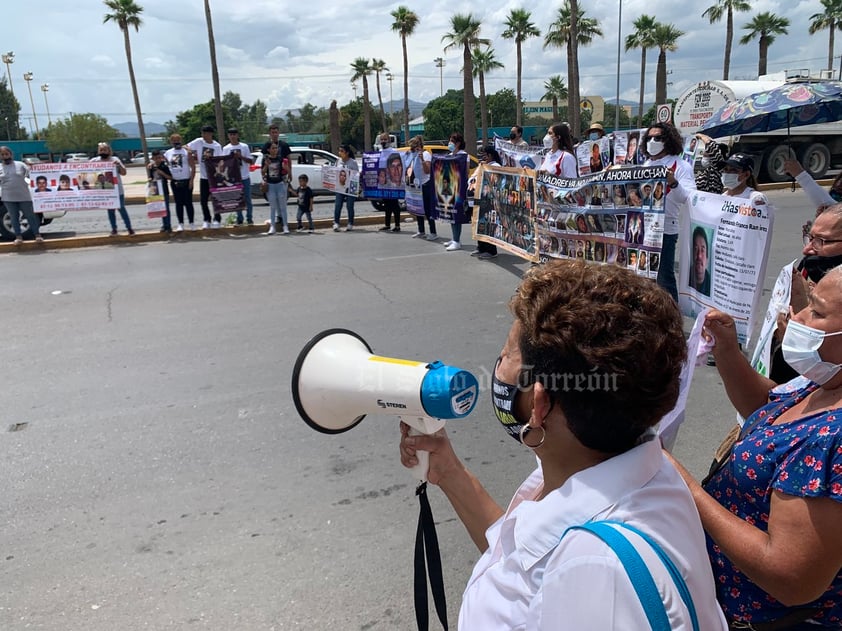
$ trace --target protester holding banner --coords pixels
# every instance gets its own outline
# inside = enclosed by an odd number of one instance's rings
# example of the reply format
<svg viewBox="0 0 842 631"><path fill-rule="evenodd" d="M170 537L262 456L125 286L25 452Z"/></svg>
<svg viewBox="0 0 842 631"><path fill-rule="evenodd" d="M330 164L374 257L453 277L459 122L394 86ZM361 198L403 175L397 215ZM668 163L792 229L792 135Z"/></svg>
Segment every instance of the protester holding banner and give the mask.
<svg viewBox="0 0 842 631"><path fill-rule="evenodd" d="M723 188L723 195L748 199L754 198L755 188L757 185L753 172L754 166L754 159L747 155L740 153L736 153L728 158L723 168L721 177ZM762 195L762 193L757 193L757 195Z"/></svg>
<svg viewBox="0 0 842 631"><path fill-rule="evenodd" d="M547 172L555 176L570 179L578 177L578 170L573 143L569 128L565 125L555 124L549 127L543 142L545 148L549 150L539 170Z"/></svg>
<svg viewBox="0 0 842 631"><path fill-rule="evenodd" d="M129 235L133 235L136 233L132 228L130 219L125 204L125 196L122 178L127 172L125 167L120 159L112 155L112 151L110 145L104 141L98 144L98 155L89 161L93 163L100 163L104 162L115 165L117 170L117 185L119 196L119 211ZM107 209L108 219L111 226L111 236L118 235L115 209L111 208Z"/></svg>
<svg viewBox="0 0 842 631"><path fill-rule="evenodd" d="M514 125L510 130L509 141L514 147L519 148L525 148L529 146L529 143L523 139L523 127L518 125Z"/></svg>
<svg viewBox="0 0 842 631"><path fill-rule="evenodd" d="M793 177L807 195L811 202L819 210L825 207L842 201L842 172L838 174L831 184L829 191L823 188L805 171L800 163L794 158L789 158L783 162L786 173Z"/></svg>
<svg viewBox="0 0 842 631"><path fill-rule="evenodd" d="M154 183L163 196L166 214L162 218L162 226L160 231L168 233L171 232L171 217L169 193L169 183L172 179L171 171L162 153L159 149L155 149L151 153L152 160L146 165L148 176L148 181Z"/></svg>
<svg viewBox="0 0 842 631"><path fill-rule="evenodd" d="M399 199L389 197L378 201L378 205L383 209L385 216L385 224L379 231L400 232L400 204ZM403 163L400 154L396 153L389 157L387 164L387 175L390 175L394 170L392 165L395 160L399 166L396 186L403 187L404 183L402 179ZM379 140L381 147L381 151L386 150L390 147L391 139L388 133L384 132L379 136ZM382 186L388 186L391 182L388 176L385 181ZM392 228L392 220L394 217L394 228Z"/></svg>
<svg viewBox="0 0 842 631"><path fill-rule="evenodd" d="M688 489L664 455L653 428L678 400L680 375L686 352L681 317L675 304L663 290L630 270L567 260L550 262L529 270L509 304L515 319L492 374L492 408L507 434L530 450L540 463L503 510L455 454L444 429L430 436L409 436L409 427L401 424L400 456L405 467L417 464L417 449L429 452L428 481L441 487L481 554L463 595L458 626L461 631L488 631L520 629L651 629L636 589L643 581L631 582L617 553L600 538L580 529L584 524L611 521L617 528L613 531L641 556L642 576L654 575L651 606L664 618L662 628L687 631L693 628L710 631L723 631L728 627L715 599L715 588L705 548L704 535ZM676 581L686 583L686 601L680 596ZM671 559L676 574L670 575L662 559Z"/></svg>
<svg viewBox="0 0 842 631"><path fill-rule="evenodd" d="M444 244L446 251L455 251L461 249L461 239L462 225L456 217L455 211L450 223L452 235L452 239ZM448 146L451 155L467 155L465 148L465 142L461 133L457 132L453 132L450 136Z"/></svg>
<svg viewBox="0 0 842 631"><path fill-rule="evenodd" d="M227 131L229 142L223 148L223 155L235 154L239 160L240 173L243 190L243 194L246 207L246 220L248 225L253 225L253 203L251 194L250 167L254 160L252 157L249 145L240 141L239 132L237 128L231 128ZM238 226L243 224L243 215L242 210L238 209L236 221Z"/></svg>
<svg viewBox="0 0 842 631"><path fill-rule="evenodd" d="M842 623L842 539L838 534L842 519L842 282L842 266L829 271L815 287L806 308L792 316L783 341L784 357L801 375L780 387L753 370L738 348L733 318L716 310L707 316L705 326L715 343L713 350L726 393L734 406L746 420L729 454L703 487L677 464L691 490L709 538L708 549L717 584L719 602L734 628L757 629L838 629Z"/></svg>
<svg viewBox="0 0 842 631"><path fill-rule="evenodd" d="M436 216L436 205L434 185L431 175L431 166L432 154L424 148L424 141L423 136L417 135L409 140L412 181L410 185L416 187L420 186L422 193L422 199L424 215L416 215L417 231L411 238L425 238L430 241L434 241L438 239L435 220ZM429 226L429 233L425 233L425 218Z"/></svg>
<svg viewBox="0 0 842 631"><path fill-rule="evenodd" d="M20 218L21 212L28 222L37 243L43 242L43 238L40 234L40 218L34 211L32 198L29 186L26 180L29 176L30 170L26 163L14 160L12 150L7 146L0 146L0 188L2 188L2 200L8 214L15 237L14 245L20 245L23 241L21 234Z"/></svg>
<svg viewBox="0 0 842 631"><path fill-rule="evenodd" d="M187 147L192 153L193 159L199 164L200 182L200 204L203 216L203 229L221 227L221 215L217 212L212 219L209 204L211 197L209 177L206 166L206 160L211 157L222 155L222 145L213 139L214 127L210 125L206 125L201 128L201 136L188 143Z"/></svg>
<svg viewBox="0 0 842 631"><path fill-rule="evenodd" d="M338 232L340 228L340 224L341 212L343 204L347 204L347 210L348 220L345 231L352 231L354 227L354 205L355 199L353 195L349 195L337 192L335 196L333 231ZM347 144L341 144L338 150L339 160L337 167L351 171L359 171L359 166L355 159L353 149Z"/></svg>
<svg viewBox="0 0 842 631"><path fill-rule="evenodd" d="M477 246L475 250L471 252L471 256L475 256L480 260L488 260L497 257L498 253L496 245L477 239ZM493 145L485 145L481 151L480 156L481 164L489 166L501 166L501 157ZM471 180L469 180L469 200L473 200L481 195L480 186L474 175L473 179L473 189L471 189Z"/></svg>
<svg viewBox="0 0 842 631"><path fill-rule="evenodd" d="M696 176L696 186L697 190L719 194L721 194L724 189L722 182L721 176L728 154L728 146L717 142L707 136L702 134L695 135L706 144L705 145L701 160L701 169Z"/></svg>
<svg viewBox="0 0 842 631"><path fill-rule="evenodd" d="M686 203L691 190L695 190L695 180L692 167L681 158L683 150L681 136L674 126L668 123L656 123L647 130L643 143L644 151L647 156L644 166L668 166L667 185L668 189L665 205L665 221L660 264L657 277L657 283L670 293L677 302L678 292L675 274L675 255L679 231L679 216L682 210L686 210Z"/></svg>

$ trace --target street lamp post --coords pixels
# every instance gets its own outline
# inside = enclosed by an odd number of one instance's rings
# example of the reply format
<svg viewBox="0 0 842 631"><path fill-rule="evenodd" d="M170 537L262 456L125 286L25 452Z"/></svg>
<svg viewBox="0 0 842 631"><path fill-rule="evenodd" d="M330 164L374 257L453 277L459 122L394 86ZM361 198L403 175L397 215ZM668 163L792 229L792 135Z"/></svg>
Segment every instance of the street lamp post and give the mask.
<svg viewBox="0 0 842 631"><path fill-rule="evenodd" d="M24 73L23 77L27 84L33 114L33 118L35 123L35 138L36 140L40 139L38 132L39 129L36 112L35 113L34 101L31 90L31 82L34 77L32 71Z"/></svg>
<svg viewBox="0 0 842 631"><path fill-rule="evenodd" d="M4 116L7 135L7 139L11 141L11 137L9 123L9 119L7 115L5 118Z"/></svg>
<svg viewBox="0 0 842 631"><path fill-rule="evenodd" d="M389 81L390 93L390 120L393 119L393 93L392 91L394 76L390 71L386 76L388 83Z"/></svg>
<svg viewBox="0 0 842 631"><path fill-rule="evenodd" d="M616 88L615 113L615 119L614 128L615 132L619 130L620 122L620 72L621 56L622 34L622 0L619 0L618 31L617 35L618 39L617 46L617 65Z"/></svg>
<svg viewBox="0 0 842 631"><path fill-rule="evenodd" d="M7 76L11 93L14 98L14 93L10 71L10 65L14 63L15 55L13 51L11 51L2 54L2 63L6 64Z"/></svg>
<svg viewBox="0 0 842 631"><path fill-rule="evenodd" d="M439 57L434 60L437 68L439 68L440 74L440 96L443 96L443 68L447 61L441 57Z"/></svg>
<svg viewBox="0 0 842 631"><path fill-rule="evenodd" d="M50 84L46 83L41 85L41 89L43 93L45 102L45 106L48 118L48 126L51 126L51 118L48 104L47 93L49 89L49 85Z"/></svg>
<svg viewBox="0 0 842 631"><path fill-rule="evenodd" d="M352 80L351 85L354 92L354 100L357 100L357 86L356 82L353 82Z"/></svg>

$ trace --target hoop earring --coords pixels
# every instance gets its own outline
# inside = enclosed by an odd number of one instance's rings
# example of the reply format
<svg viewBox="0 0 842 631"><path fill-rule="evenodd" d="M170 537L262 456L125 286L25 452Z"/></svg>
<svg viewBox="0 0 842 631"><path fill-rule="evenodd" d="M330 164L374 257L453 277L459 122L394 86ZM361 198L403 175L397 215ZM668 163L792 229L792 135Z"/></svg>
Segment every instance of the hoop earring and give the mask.
<svg viewBox="0 0 842 631"><path fill-rule="evenodd" d="M528 444L525 439L529 432L536 428L534 428L527 424L525 424L521 429L519 433L519 437L522 444L533 450L539 448L544 442L546 438L546 431L542 424L537 427L542 430L542 435L538 443L534 445Z"/></svg>

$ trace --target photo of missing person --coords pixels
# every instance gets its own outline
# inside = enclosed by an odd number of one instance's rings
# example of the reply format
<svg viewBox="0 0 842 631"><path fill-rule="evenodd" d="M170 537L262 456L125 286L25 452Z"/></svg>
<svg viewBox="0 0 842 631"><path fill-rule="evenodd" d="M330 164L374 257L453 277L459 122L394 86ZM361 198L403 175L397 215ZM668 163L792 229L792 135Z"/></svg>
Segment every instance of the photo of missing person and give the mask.
<svg viewBox="0 0 842 631"><path fill-rule="evenodd" d="M627 152L626 160L626 164L637 164L637 157L639 141L639 131L634 131L629 133Z"/></svg>
<svg viewBox="0 0 842 631"><path fill-rule="evenodd" d="M644 240L644 213L637 211L629 211L626 216L626 222L625 241L631 244L642 244Z"/></svg>
<svg viewBox="0 0 842 631"><path fill-rule="evenodd" d="M614 205L617 207L623 207L627 206L627 198L625 186L620 184L615 184L613 187L613 195Z"/></svg>
<svg viewBox="0 0 842 631"><path fill-rule="evenodd" d="M58 190L59 192L64 191L68 191L75 190L73 186L71 185L71 181L70 177L66 174L61 174L59 177Z"/></svg>
<svg viewBox="0 0 842 631"><path fill-rule="evenodd" d="M650 253L649 258L649 268L650 272L657 273L659 267L660 261L660 257L659 253Z"/></svg>
<svg viewBox="0 0 842 631"><path fill-rule="evenodd" d="M48 186L48 182L46 177L42 175L36 177L34 193L39 193L50 192L51 190Z"/></svg>
<svg viewBox="0 0 842 631"><path fill-rule="evenodd" d="M576 229L581 233L589 233L590 231L588 227L588 223L584 215L578 214L575 219L576 225Z"/></svg>
<svg viewBox="0 0 842 631"><path fill-rule="evenodd" d="M701 294L709 297L711 292L710 253L711 233L711 229L701 225L694 225L692 235L692 254L689 283L690 288L694 289Z"/></svg>
<svg viewBox="0 0 842 631"><path fill-rule="evenodd" d="M615 215L616 221L616 233L621 234L625 234L626 222L626 214L621 214L619 215Z"/></svg>
<svg viewBox="0 0 842 631"><path fill-rule="evenodd" d="M627 266L627 260L628 256L627 252L627 248L619 247L617 253L616 260L616 264L623 267Z"/></svg>
<svg viewBox="0 0 842 631"><path fill-rule="evenodd" d="M628 268L635 270L638 264L638 250L634 249L628 249Z"/></svg>
<svg viewBox="0 0 842 631"><path fill-rule="evenodd" d="M601 242L596 242L594 245L594 261L601 263L605 262L606 253L605 250L605 244Z"/></svg>

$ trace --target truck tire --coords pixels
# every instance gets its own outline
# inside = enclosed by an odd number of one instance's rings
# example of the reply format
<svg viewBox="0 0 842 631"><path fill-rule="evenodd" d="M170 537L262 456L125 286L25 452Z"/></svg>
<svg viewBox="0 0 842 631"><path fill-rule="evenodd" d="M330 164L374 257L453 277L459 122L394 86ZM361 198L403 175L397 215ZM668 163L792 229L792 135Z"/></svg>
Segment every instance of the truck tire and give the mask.
<svg viewBox="0 0 842 631"><path fill-rule="evenodd" d="M802 165L805 171L807 171L813 179L820 179L825 176L830 166L831 158L831 154L827 147L821 143L814 143L805 147L799 154L799 161Z"/></svg>
<svg viewBox="0 0 842 631"><path fill-rule="evenodd" d="M5 205L0 202L0 237L4 240L14 240L15 236L12 226L10 218ZM21 232L23 238L31 238L33 234L26 219L21 214L20 221Z"/></svg>
<svg viewBox="0 0 842 631"><path fill-rule="evenodd" d="M795 157L794 153L790 149L786 144L781 144L766 150L763 155L762 162L762 171L766 176L768 182L782 182L787 181L791 178L784 170L783 162L789 157Z"/></svg>

